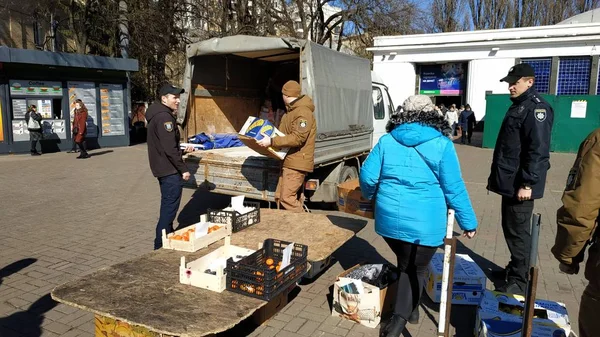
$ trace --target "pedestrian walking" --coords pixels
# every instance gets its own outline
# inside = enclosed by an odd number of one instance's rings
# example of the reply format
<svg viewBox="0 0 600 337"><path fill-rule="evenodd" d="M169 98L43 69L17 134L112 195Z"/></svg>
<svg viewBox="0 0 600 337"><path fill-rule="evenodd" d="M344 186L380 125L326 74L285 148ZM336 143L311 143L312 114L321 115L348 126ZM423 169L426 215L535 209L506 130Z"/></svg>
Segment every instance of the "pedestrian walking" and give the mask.
<svg viewBox="0 0 600 337"><path fill-rule="evenodd" d="M75 142L79 148L80 154L76 159L84 159L91 158L87 152L87 147L85 139L87 132L87 125L88 111L85 105L81 99L77 99L75 102L75 107L74 111L75 115L72 126L72 130L73 138Z"/></svg>
<svg viewBox="0 0 600 337"><path fill-rule="evenodd" d="M387 126L388 133L381 138L362 166L359 180L362 193L365 198L375 201L375 231L382 236L396 256L399 278L393 316L384 326L382 337L399 337L408 322L417 324L419 316L418 308L428 274L428 266L438 247L442 245L446 233L448 208L454 209L461 229L468 238L476 236L477 222L470 199L460 172L460 166L454 145L449 138L451 130L443 115L438 111L428 96L419 95L410 97L403 103L403 111L392 116Z"/></svg>

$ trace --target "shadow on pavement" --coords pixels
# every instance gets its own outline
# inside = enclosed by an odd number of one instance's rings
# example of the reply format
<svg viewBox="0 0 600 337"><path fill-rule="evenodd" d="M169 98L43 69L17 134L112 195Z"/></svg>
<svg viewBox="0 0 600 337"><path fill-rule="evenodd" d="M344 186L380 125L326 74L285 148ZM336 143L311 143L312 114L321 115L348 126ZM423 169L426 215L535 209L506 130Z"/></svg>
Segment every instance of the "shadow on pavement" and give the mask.
<svg viewBox="0 0 600 337"><path fill-rule="evenodd" d="M191 198L178 215L177 220L179 224L179 228L185 227L192 224L199 223L201 214L206 214L208 209L221 209L225 208L230 204L231 198L230 196L213 193L204 189L199 188L194 193Z"/></svg>
<svg viewBox="0 0 600 337"><path fill-rule="evenodd" d="M43 332L41 327L44 320L45 319L44 314L59 304L51 298L50 294L47 294L31 304L27 310L18 312L6 317L0 318L0 328L8 328L9 330L4 332L1 330L3 337L10 337L10 330L16 331L15 336L41 337Z"/></svg>
<svg viewBox="0 0 600 337"><path fill-rule="evenodd" d="M105 151L93 152L89 153L89 154L91 157L100 156L105 154L112 153L115 151L113 150L103 150Z"/></svg>
<svg viewBox="0 0 600 337"><path fill-rule="evenodd" d="M22 270L36 262L37 262L37 259L33 258L27 258L12 263L0 269L0 286L2 283L3 279L13 274Z"/></svg>
<svg viewBox="0 0 600 337"><path fill-rule="evenodd" d="M363 219L356 218L343 216L331 215L327 215L327 217L331 222L333 224L338 227L352 231L355 235L362 230L368 223L368 221Z"/></svg>

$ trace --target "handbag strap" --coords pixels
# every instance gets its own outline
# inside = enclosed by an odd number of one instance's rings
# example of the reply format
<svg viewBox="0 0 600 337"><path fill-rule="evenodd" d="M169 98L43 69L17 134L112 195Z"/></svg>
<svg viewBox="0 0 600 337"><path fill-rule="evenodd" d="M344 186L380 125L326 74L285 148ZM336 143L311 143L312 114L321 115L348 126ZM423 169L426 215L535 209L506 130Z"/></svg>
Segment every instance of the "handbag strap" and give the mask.
<svg viewBox="0 0 600 337"><path fill-rule="evenodd" d="M414 147L412 147L425 163L427 166L429 168L436 178L439 184L440 180L438 174L430 165L428 161L425 158L422 153L418 150L416 146Z"/></svg>

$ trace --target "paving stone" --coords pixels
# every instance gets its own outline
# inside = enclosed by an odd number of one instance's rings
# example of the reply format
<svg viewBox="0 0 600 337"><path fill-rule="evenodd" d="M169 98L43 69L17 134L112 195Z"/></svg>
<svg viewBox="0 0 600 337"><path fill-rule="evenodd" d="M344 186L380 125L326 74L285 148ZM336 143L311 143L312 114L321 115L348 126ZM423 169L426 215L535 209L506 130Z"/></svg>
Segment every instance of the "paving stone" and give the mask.
<svg viewBox="0 0 600 337"><path fill-rule="evenodd" d="M61 304L45 313L45 318L26 310L36 299L46 295L56 286L97 269L150 252L160 199L158 186L148 167L145 144L123 148L116 148L105 155L93 157L93 161L80 163L74 158L63 153L47 154L39 158L17 155L0 157L0 187L11 184L24 187L13 191L10 199L6 197L0 205L0 278L0 321L13 325L0 328L1 337L94 337L93 315ZM395 263L395 257L386 244L374 231L371 219L347 246L344 264L336 263L313 282L301 286L302 290L295 299L270 321L253 331L250 336L336 336L345 332L347 337L378 337L379 328L373 329L341 319L333 324L328 296L335 277L359 261L386 260ZM578 332L576 318L581 295L587 283L582 274L571 276L561 274L550 251L556 233L555 212L560 206L564 182L574 159L574 154L551 153L552 169L548 172L546 193L543 199L536 201L535 211L541 213L543 225L540 235L539 262L541 278L537 297L563 302L567 305L574 331ZM456 145L463 177L479 222L479 235L473 240L459 239L459 248L481 261L488 269L503 266L509 261L509 254L500 225L500 196L486 193L486 186L492 151L471 146ZM78 195L67 193L49 203L38 203L32 212L26 211L34 200L47 200L46 191L27 186L41 186L49 181L61 181L61 189L68 191L80 186L93 187L93 193L87 193L83 206ZM434 335L438 313L428 309L429 316L423 313L420 325L408 325L408 330L413 337ZM37 259L34 263L14 272L3 272L3 267L27 258ZM181 208L185 207L195 191L184 189ZM66 176L65 167L83 167L79 174ZM28 319L33 322L41 320L44 328L24 326ZM68 214L84 214L85 222L69 218ZM23 328L14 329L15 322L23 322ZM14 218L19 216L19 226L14 226ZM57 327L69 327L63 332ZM43 173L38 170L41 164L44 168ZM322 213L344 215L335 212ZM23 238L22 232L30 233Z"/></svg>

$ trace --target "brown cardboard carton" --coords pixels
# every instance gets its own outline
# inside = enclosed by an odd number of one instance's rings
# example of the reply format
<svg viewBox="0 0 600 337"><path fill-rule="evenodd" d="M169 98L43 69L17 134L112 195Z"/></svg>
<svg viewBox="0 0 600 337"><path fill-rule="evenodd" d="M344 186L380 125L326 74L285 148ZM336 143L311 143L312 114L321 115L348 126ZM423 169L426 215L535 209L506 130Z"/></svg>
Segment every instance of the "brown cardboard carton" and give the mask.
<svg viewBox="0 0 600 337"><path fill-rule="evenodd" d="M374 204L373 202L362 197L358 179L354 179L345 182L338 185L338 200L337 204L339 210L351 214L353 214L369 218L374 218Z"/></svg>
<svg viewBox="0 0 600 337"><path fill-rule="evenodd" d="M332 316L338 316L358 323L367 327L374 328L380 323L382 314L392 312L394 307L397 289L397 282L392 283L388 287L381 289L377 287L361 281L364 289L364 293L360 295L352 295L348 296L341 288L347 279L345 276L353 270L361 265L356 265L337 276L337 280L334 284L333 295ZM349 298L355 296L357 298Z"/></svg>

